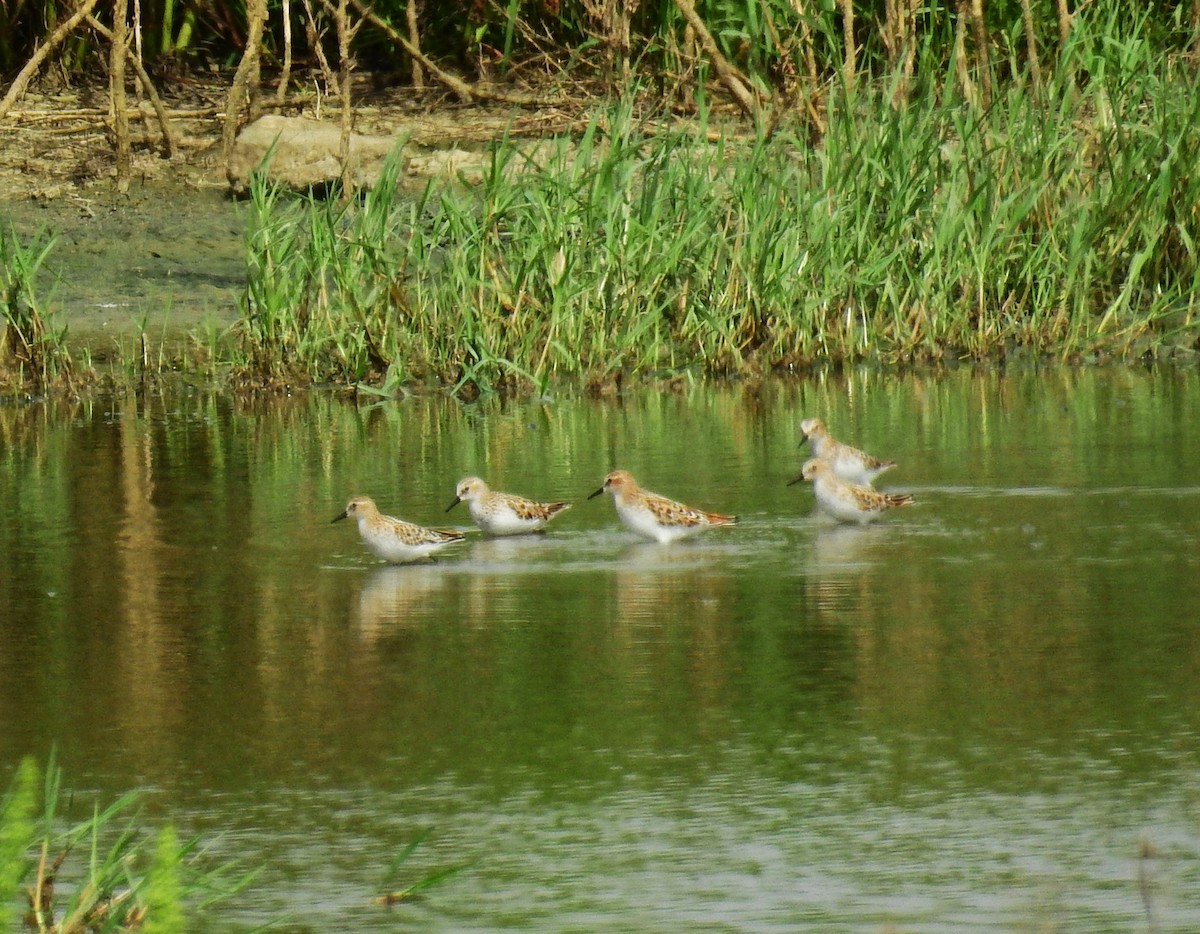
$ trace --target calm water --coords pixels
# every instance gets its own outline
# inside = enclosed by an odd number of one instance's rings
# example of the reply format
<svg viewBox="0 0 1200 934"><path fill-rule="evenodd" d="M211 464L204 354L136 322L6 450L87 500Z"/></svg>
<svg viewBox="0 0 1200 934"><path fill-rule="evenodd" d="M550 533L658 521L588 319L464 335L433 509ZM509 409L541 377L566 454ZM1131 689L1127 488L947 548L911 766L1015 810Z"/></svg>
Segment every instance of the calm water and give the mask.
<svg viewBox="0 0 1200 934"><path fill-rule="evenodd" d="M962 372L939 378L858 376L590 400L461 406L437 397L363 408L329 395L246 402L201 396L121 397L55 408L0 406L0 783L27 752L43 761L53 743L85 810L132 787L150 788L147 816L211 840L213 854L266 867L251 890L210 916L212 930L240 930L286 914L288 931L963 931L1198 931L1200 917L1200 377L1196 372L1060 371L1011 375ZM352 493L373 495L385 511L428 524L469 525L465 505L445 516L457 479L473 472L515 492L576 502L544 537L471 543L432 566L381 567L361 548L351 523L329 524ZM784 485L799 471L799 419L820 413L838 435L902 463L880 486L914 492L919 504L870 529L835 528L813 519L811 489ZM618 526L610 499L585 500L614 466L630 469L651 489L742 518L740 525L679 546L640 544ZM371 904L393 855L424 829L433 829L398 881L458 862L472 865L418 903L388 910Z"/></svg>

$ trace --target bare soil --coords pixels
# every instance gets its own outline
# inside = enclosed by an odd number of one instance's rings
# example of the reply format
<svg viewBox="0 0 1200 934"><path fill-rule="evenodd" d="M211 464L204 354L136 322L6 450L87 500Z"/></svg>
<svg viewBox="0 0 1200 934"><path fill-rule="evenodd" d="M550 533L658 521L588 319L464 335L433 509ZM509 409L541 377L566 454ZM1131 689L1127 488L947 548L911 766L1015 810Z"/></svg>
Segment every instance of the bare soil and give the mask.
<svg viewBox="0 0 1200 934"><path fill-rule="evenodd" d="M175 101L173 113L196 112L176 130L185 143L172 161L143 139L136 144L129 184L116 183L111 138L105 120L106 97L85 88L27 96L0 126L0 225L28 244L40 236L53 238L53 247L38 282L40 299L51 310L53 324L66 324L72 349L85 347L101 359L148 326L151 334L179 336L199 326L207 316L217 325L233 321L244 276L241 221L237 204L229 197L217 161L219 129L213 108L198 100Z"/></svg>
<svg viewBox="0 0 1200 934"><path fill-rule="evenodd" d="M163 93L178 146L175 158L167 158L150 104L141 102L130 127L134 136L133 171L125 182L117 181L106 91L86 87L27 94L0 125L0 225L27 242L39 235L55 239L38 292L59 325L66 322L71 349L86 348L97 360L119 351L144 330L150 340L171 342L210 328L223 329L236 319L240 294L244 286L244 205L231 193L220 154L224 84L186 81ZM551 107L528 113L509 106L462 106L440 96L393 89L363 96L355 112L355 132L376 135L407 134L411 146L431 152L443 148L478 148L503 132L532 135L568 129L576 117ZM289 98L284 113L338 121L323 97Z"/></svg>

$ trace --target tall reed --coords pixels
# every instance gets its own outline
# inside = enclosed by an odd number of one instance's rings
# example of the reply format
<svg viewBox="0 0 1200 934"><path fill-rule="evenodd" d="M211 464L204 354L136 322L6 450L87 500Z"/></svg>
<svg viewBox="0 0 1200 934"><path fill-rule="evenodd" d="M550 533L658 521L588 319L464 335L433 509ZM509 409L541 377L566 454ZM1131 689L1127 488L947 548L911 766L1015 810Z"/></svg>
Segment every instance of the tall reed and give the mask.
<svg viewBox="0 0 1200 934"><path fill-rule="evenodd" d="M1195 350L1193 325L1200 282L1200 174L1190 171L1200 153L1200 84L1194 67L1156 55L1133 22L1094 20L1076 24L1062 67L1041 88L1015 81L982 110L924 61L906 103L897 105L892 81L830 99L827 132L819 146L788 132L708 141L704 117L693 130L665 131L622 104L595 118L579 137L534 144L496 143L481 184L433 184L406 200L395 195L400 153L376 190L344 207L310 198L292 201L260 182L255 188L245 335L263 374L283 365L291 378L345 382L430 379L485 389L517 384L543 388L557 378L609 381L620 374L659 375L689 370L714 376L859 359L890 363L1147 353L1163 349Z"/></svg>

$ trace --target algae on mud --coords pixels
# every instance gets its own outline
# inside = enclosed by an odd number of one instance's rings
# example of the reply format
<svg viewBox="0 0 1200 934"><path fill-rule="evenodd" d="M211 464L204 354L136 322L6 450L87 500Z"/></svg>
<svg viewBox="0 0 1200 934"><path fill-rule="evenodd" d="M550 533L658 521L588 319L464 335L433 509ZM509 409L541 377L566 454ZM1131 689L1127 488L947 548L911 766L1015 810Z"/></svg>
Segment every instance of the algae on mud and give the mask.
<svg viewBox="0 0 1200 934"><path fill-rule="evenodd" d="M228 327L237 317L237 299L246 279L242 243L243 209L221 189L195 187L192 183L161 180L132 185L127 193L95 189L77 197L39 200L9 198L0 209L17 236L28 242L43 232L55 239L38 285L49 311L66 329L67 347L78 355L86 350L94 359L120 358L144 331L154 340L182 346L190 334L209 325Z"/></svg>

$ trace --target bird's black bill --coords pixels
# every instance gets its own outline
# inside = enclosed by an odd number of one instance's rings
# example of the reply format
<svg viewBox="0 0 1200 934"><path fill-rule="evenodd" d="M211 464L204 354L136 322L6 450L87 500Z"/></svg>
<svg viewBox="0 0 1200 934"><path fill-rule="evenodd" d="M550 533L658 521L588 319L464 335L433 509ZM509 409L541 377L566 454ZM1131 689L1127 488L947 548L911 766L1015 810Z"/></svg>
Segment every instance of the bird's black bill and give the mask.
<svg viewBox="0 0 1200 934"><path fill-rule="evenodd" d="M603 486L587 496L589 500L598 496L605 492L605 488Z"/></svg>
<svg viewBox="0 0 1200 934"><path fill-rule="evenodd" d="M445 511L447 513L463 500L456 496L454 500L446 507Z"/></svg>
<svg viewBox="0 0 1200 934"><path fill-rule="evenodd" d="M801 482L805 479L803 475L801 475L787 482L786 486L791 486Z"/></svg>
<svg viewBox="0 0 1200 934"><path fill-rule="evenodd" d="M338 515L331 520L331 524L347 518L348 514L346 511L344 511Z"/></svg>

